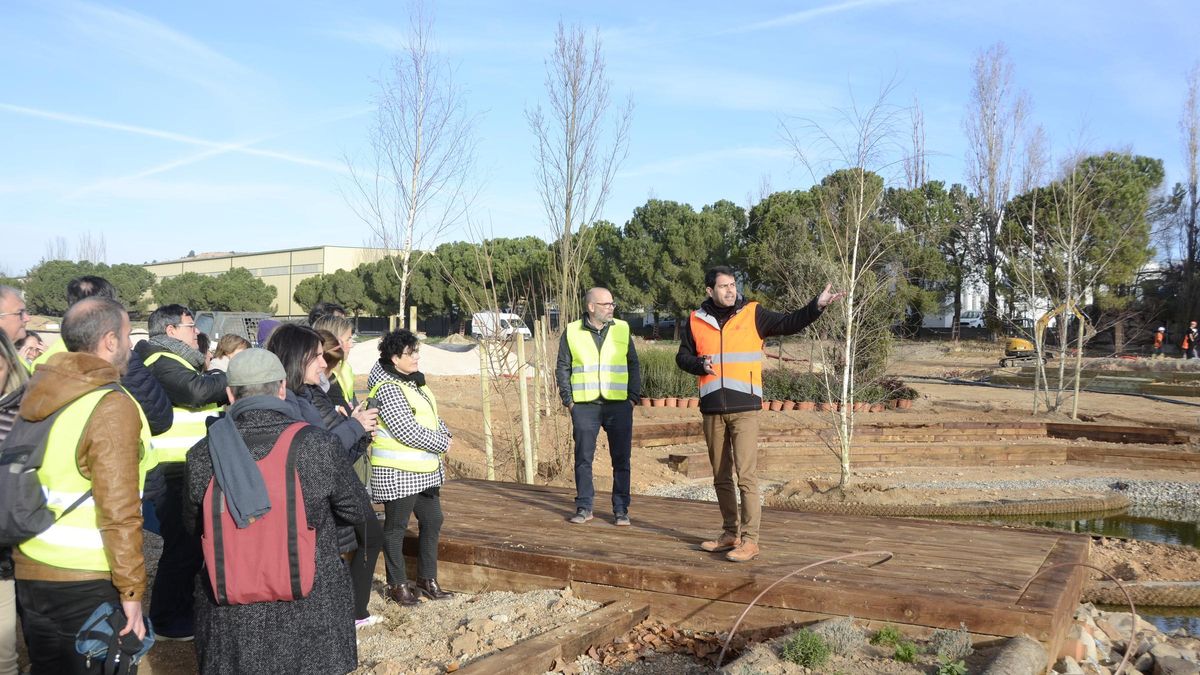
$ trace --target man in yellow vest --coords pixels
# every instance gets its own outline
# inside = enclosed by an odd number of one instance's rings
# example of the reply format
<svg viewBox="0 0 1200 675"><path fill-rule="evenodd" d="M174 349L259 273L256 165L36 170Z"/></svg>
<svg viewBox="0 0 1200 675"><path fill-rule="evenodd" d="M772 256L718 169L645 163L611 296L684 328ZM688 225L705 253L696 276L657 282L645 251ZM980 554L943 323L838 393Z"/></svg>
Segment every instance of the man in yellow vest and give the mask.
<svg viewBox="0 0 1200 675"><path fill-rule="evenodd" d="M561 338L556 368L556 379L563 404L570 408L573 423L575 481L577 494L575 499L576 513L568 520L578 525L593 519L594 489L592 467L599 429L606 431L613 470L612 501L614 525L629 526L632 408L640 398L641 380L636 352L628 322L613 318L615 306L610 290L598 287L589 289L585 297L586 317L568 324Z"/></svg>
<svg viewBox="0 0 1200 675"><path fill-rule="evenodd" d="M736 562L746 562L758 556L761 507L756 472L758 431L762 397L762 350L764 337L795 334L819 318L824 309L844 294L831 292L829 285L804 308L786 314L765 310L756 302L749 302L737 292L737 282L731 267L719 266L706 271L705 281L707 297L699 309L691 313L688 324L681 332L681 342L675 361L682 370L697 375L704 431L714 475L714 485L723 522L723 533L715 540L702 542L700 546L705 552L728 551L726 559ZM738 508L739 491L741 502L740 524Z"/></svg>
<svg viewBox="0 0 1200 675"><path fill-rule="evenodd" d="M173 304L159 307L147 318L149 339L138 343L135 350L166 392L173 408L173 424L166 432L153 439L165 489L154 505L163 539L163 548L151 594L150 614L158 637L165 639L190 640L193 636L193 600L194 578L203 560L199 538L184 529L182 508L185 496L184 469L187 451L206 436L208 418L216 416L218 408L228 403L226 374L219 372L203 373L204 355L197 350L197 330L193 313L183 305Z"/></svg>
<svg viewBox="0 0 1200 675"><path fill-rule="evenodd" d="M109 298L90 298L70 307L62 321L62 335L69 352L59 353L35 371L19 411L24 420L40 421L65 408L52 427L42 468L37 472L49 505L59 519L49 529L22 544L13 554L22 626L34 673L100 673L104 661L93 661L89 669L74 648L76 632L101 602L119 602L128 620L121 634L145 635L141 604L146 582L139 491L145 469L138 460L146 456L148 439L137 403L125 392L95 389L118 382L130 352L130 322L122 306ZM91 490L91 496L65 515L59 515Z"/></svg>

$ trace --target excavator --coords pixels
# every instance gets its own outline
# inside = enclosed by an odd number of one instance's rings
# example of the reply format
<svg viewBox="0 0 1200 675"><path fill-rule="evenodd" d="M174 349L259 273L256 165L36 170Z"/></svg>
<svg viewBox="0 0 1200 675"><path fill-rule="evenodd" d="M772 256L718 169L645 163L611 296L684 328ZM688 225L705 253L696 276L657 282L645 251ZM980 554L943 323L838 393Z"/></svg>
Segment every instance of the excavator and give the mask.
<svg viewBox="0 0 1200 675"><path fill-rule="evenodd" d="M1028 339L1020 337L1009 337L1005 344L1005 356L999 360L999 366L1004 367L1021 363L1036 362L1038 358L1035 343ZM1036 322L1034 334L1039 342L1050 321L1060 314L1072 313L1079 320L1084 322L1085 328L1089 325L1086 317L1080 312L1075 303L1068 302L1056 307L1045 314ZM1043 362L1053 358L1055 354L1044 350L1043 357Z"/></svg>

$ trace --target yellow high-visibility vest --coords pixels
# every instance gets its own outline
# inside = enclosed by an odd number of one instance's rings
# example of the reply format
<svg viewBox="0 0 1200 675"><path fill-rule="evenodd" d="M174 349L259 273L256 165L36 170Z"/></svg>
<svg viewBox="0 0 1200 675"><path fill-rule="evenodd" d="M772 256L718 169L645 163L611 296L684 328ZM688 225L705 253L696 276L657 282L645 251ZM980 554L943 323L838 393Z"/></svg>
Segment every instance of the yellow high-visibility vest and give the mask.
<svg viewBox="0 0 1200 675"><path fill-rule="evenodd" d="M440 462L439 454L406 445L395 438L387 427L381 416L375 436L370 448L371 465L388 467L412 473L430 473L438 470ZM427 386L421 386L419 392L394 380L387 380L374 385L367 396L374 396L382 386L395 386L403 393L414 413L416 422L421 426L434 431L440 429L435 398Z"/></svg>
<svg viewBox="0 0 1200 675"><path fill-rule="evenodd" d="M567 326L567 341L572 357L572 371L571 376L572 400L577 403L589 402L601 399L618 401L627 399L629 374L627 360L630 336L630 329L627 322L614 319L601 346L598 350L592 332L585 328L582 319L573 322Z"/></svg>
<svg viewBox="0 0 1200 675"><path fill-rule="evenodd" d="M217 416L220 405L214 403L201 407L189 407L173 405L173 422L171 428L154 438L154 449L159 463L184 462L189 449L207 435L207 418ZM179 362L193 372L198 372L186 359L171 352L161 351L156 352L145 359L145 365L149 367L161 358L167 358Z"/></svg>
<svg viewBox="0 0 1200 675"><path fill-rule="evenodd" d="M353 404L355 398L354 393L355 383L353 371L349 363L348 359L343 359L334 370L334 374L342 390L344 397L348 403Z"/></svg>
<svg viewBox="0 0 1200 675"><path fill-rule="evenodd" d="M57 516L92 488L92 482L80 474L76 459L77 450L94 410L105 395L115 393L108 389L101 389L89 393L70 403L54 423L47 440L46 454L38 475L50 509ZM21 553L44 564L65 569L107 571L109 567L97 521L96 505L92 495L76 508L56 521L50 528L19 546ZM141 425L137 484L140 493L144 487L145 476L155 465L155 456L150 446L149 425L139 405L129 397L138 412Z"/></svg>

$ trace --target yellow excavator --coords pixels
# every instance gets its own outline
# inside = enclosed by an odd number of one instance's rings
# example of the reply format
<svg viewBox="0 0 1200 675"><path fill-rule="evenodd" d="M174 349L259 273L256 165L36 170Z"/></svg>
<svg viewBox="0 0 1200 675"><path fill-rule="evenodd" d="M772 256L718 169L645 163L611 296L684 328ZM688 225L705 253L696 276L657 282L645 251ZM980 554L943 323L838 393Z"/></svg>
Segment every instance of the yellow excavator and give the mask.
<svg viewBox="0 0 1200 675"><path fill-rule="evenodd" d="M1028 339L1020 337L1009 337L1005 344L1005 356L998 361L1002 368L1020 363L1037 362L1036 344ZM1061 314L1071 313L1087 326L1088 322L1086 317L1079 311L1075 303L1065 303L1045 313L1036 323L1034 334L1039 342L1046 328L1052 319ZM1053 358L1055 354L1043 349L1043 362Z"/></svg>

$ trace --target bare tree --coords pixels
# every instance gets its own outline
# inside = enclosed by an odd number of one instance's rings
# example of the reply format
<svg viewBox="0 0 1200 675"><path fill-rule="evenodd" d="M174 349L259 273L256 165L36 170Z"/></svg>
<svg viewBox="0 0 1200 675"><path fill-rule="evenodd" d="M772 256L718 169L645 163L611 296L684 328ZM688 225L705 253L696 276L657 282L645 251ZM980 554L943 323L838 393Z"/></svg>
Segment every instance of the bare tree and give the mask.
<svg viewBox="0 0 1200 675"><path fill-rule="evenodd" d="M964 123L968 143L967 172L968 182L983 205L981 249L980 254L988 296L984 312L989 326L995 329L998 319L999 270L1002 263L999 247L1000 229L1004 219L1004 211L1011 194L1016 148L1022 136L1028 105L1027 97L1014 89L1012 74L1013 69L1004 43L997 43L978 56L972 70L973 83Z"/></svg>
<svg viewBox="0 0 1200 675"><path fill-rule="evenodd" d="M911 153L903 159L903 163L907 186L909 190L917 189L926 183L928 179L928 164L926 154L926 134L923 114L918 101L914 98L912 107L910 108L911 134Z"/></svg>
<svg viewBox="0 0 1200 675"><path fill-rule="evenodd" d="M79 235L77 246L77 254L76 259L80 261L86 261L94 263L105 263L107 256L105 235L102 233L95 235L89 231Z"/></svg>
<svg viewBox="0 0 1200 675"><path fill-rule="evenodd" d="M633 105L631 99L614 111L610 97L610 88L598 33L589 38L580 26L567 27L559 22L553 51L546 63L547 111L540 106L526 112L527 121L536 138L536 150L538 191L559 252L554 263L560 328L574 318L580 291L579 271L591 247L586 226L597 220L610 192L613 176L626 156Z"/></svg>
<svg viewBox="0 0 1200 675"><path fill-rule="evenodd" d="M1182 224L1184 232L1185 246L1183 253L1183 265L1185 297L1184 307L1190 312L1195 303L1193 296L1195 292L1195 269L1200 257L1200 219L1200 155L1200 63L1196 63L1189 71L1186 80L1186 95L1183 109L1179 122L1182 139L1187 176L1187 186Z"/></svg>
<svg viewBox="0 0 1200 675"><path fill-rule="evenodd" d="M61 260L70 260L70 248L67 239L61 236L57 236L52 239L46 241L43 257L42 261Z"/></svg>
<svg viewBox="0 0 1200 675"><path fill-rule="evenodd" d="M464 91L455 83L453 68L432 46L433 20L419 1L410 5L410 33L407 44L393 59L388 76L380 82L375 119L369 133L369 157L359 166L349 155L345 158L351 178L343 193L354 212L369 227L372 242L384 250L399 282L399 308L403 317L412 269L424 250L463 218L474 196L467 188L475 158L475 116L466 111Z"/></svg>

